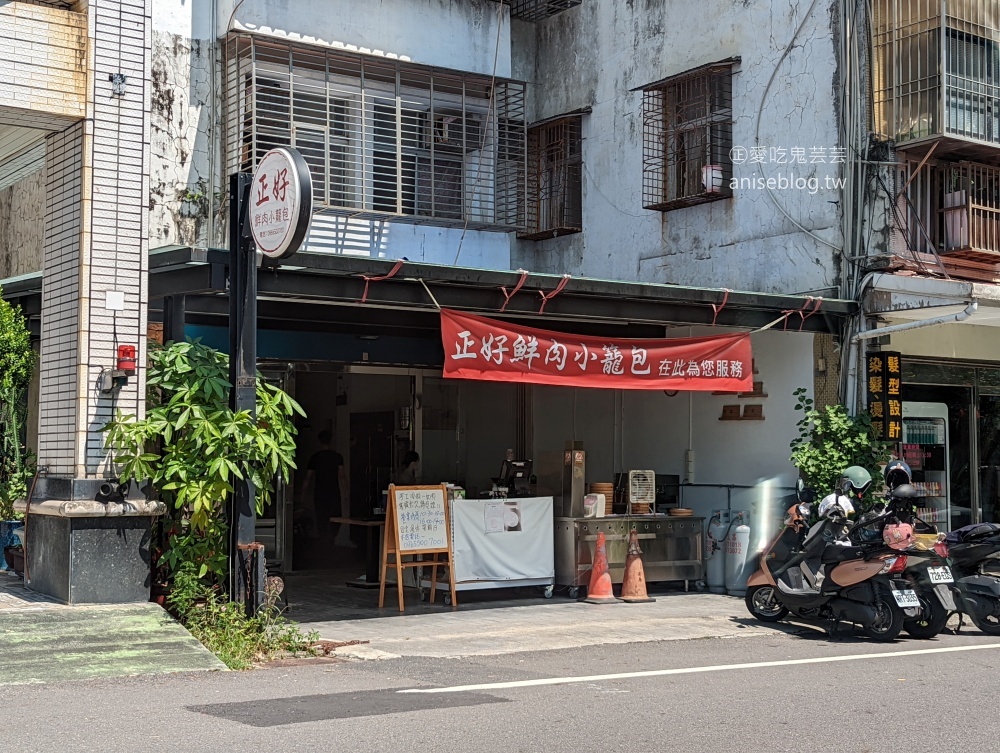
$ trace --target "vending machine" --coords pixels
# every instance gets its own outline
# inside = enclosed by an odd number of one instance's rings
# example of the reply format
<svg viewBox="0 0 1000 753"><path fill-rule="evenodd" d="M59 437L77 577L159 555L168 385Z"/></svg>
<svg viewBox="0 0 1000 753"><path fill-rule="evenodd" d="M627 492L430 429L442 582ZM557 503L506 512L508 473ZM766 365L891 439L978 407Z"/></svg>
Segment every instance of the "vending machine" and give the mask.
<svg viewBox="0 0 1000 753"><path fill-rule="evenodd" d="M941 531L950 530L951 518L951 505L948 474L949 464L948 409L945 403L902 402L902 458L910 467L913 473L913 484L921 495L916 501L917 515L926 522L935 524Z"/></svg>

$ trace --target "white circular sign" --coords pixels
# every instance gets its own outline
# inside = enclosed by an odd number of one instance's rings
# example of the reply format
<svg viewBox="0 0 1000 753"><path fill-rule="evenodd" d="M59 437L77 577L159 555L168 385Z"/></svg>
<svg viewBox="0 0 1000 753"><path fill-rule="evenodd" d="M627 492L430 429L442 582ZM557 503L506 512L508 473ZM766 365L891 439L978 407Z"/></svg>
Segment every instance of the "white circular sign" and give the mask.
<svg viewBox="0 0 1000 753"><path fill-rule="evenodd" d="M280 147L267 152L261 160L253 174L253 183L250 193L248 219L256 246L266 256L273 259L287 258L297 251L307 234L312 212L312 188L309 168L298 151L291 148Z"/></svg>

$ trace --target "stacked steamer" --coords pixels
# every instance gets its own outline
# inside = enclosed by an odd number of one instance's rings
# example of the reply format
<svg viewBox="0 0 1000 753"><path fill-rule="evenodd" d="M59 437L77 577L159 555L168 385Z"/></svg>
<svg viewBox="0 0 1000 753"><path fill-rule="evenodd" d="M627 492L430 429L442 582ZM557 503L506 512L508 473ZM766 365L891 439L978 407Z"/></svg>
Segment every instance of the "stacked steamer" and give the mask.
<svg viewBox="0 0 1000 753"><path fill-rule="evenodd" d="M679 508L672 508L668 510L668 514L672 516L679 517L691 517L693 514L693 509L687 508Z"/></svg>
<svg viewBox="0 0 1000 753"><path fill-rule="evenodd" d="M605 516L613 515L614 491L614 483L595 482L588 485L588 493L595 494L600 494L604 495L605 501Z"/></svg>

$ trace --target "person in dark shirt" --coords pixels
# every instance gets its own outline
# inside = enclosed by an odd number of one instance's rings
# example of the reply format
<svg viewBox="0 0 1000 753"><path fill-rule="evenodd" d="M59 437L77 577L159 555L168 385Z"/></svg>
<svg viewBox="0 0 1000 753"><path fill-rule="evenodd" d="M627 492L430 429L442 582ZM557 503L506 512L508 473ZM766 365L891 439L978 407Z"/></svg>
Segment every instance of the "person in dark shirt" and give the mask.
<svg viewBox="0 0 1000 753"><path fill-rule="evenodd" d="M321 539L327 539L330 529L330 518L337 516L348 517L348 489L343 457L331 448L332 433L324 430L319 435L320 448L309 460L303 488L304 493L311 488L313 493L314 512L318 533ZM336 545L349 545L347 526L342 525L337 540Z"/></svg>
<svg viewBox="0 0 1000 753"><path fill-rule="evenodd" d="M395 476L393 483L400 486L416 485L417 481L416 472L419 466L419 454L412 450L405 453L402 459L401 465Z"/></svg>

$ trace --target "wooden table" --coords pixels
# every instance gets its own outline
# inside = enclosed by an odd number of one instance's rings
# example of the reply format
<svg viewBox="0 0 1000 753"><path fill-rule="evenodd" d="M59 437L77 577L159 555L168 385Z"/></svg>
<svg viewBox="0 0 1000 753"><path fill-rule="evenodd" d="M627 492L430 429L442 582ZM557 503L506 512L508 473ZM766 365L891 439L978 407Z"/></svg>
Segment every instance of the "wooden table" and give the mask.
<svg viewBox="0 0 1000 753"><path fill-rule="evenodd" d="M329 522L343 525L363 527L367 529L366 572L363 580L359 578L347 581L348 586L363 588L378 588L380 584L379 573L380 528L385 525L385 516L377 518L330 517Z"/></svg>

